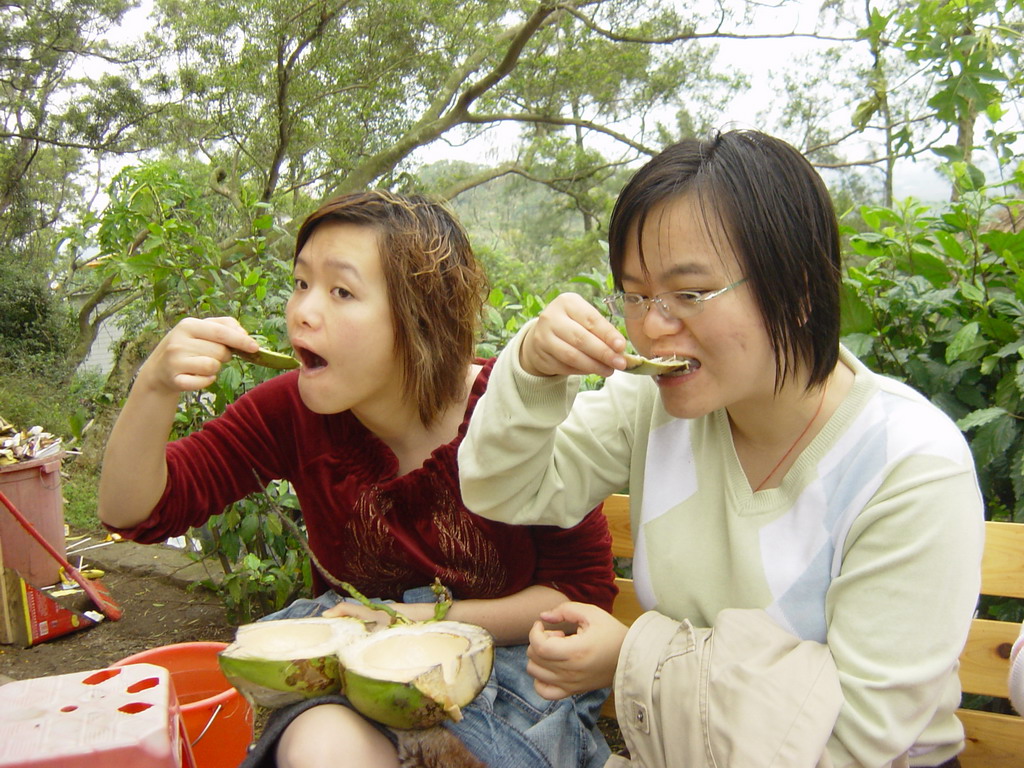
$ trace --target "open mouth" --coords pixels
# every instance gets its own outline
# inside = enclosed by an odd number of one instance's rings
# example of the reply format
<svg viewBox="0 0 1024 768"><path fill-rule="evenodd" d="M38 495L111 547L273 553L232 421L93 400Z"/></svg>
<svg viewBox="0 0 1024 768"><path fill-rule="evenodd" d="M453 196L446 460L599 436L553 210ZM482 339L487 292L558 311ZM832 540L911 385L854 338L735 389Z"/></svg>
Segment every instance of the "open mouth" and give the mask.
<svg viewBox="0 0 1024 768"><path fill-rule="evenodd" d="M294 350L302 363L303 368L310 370L315 370L323 368L327 366L327 361L323 358L310 350L303 348L298 348Z"/></svg>
<svg viewBox="0 0 1024 768"><path fill-rule="evenodd" d="M641 355L625 353L626 365L624 372L639 375L658 376L673 372L687 373L693 369L693 365L696 361L686 358L673 355L648 358Z"/></svg>
<svg viewBox="0 0 1024 768"><path fill-rule="evenodd" d="M656 374L656 379L666 379L682 377L689 375L701 367L701 363L697 360L692 358L685 358L685 365Z"/></svg>

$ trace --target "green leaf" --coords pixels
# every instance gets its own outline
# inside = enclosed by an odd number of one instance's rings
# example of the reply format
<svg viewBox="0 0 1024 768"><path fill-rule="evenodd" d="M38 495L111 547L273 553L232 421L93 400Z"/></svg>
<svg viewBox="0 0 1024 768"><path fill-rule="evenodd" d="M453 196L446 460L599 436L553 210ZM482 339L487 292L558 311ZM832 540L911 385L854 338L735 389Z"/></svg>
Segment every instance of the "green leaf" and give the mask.
<svg viewBox="0 0 1024 768"><path fill-rule="evenodd" d="M978 464L983 467L1001 459L1010 447L1017 434L1015 420L1006 413L1000 418L989 422L980 427L971 443L972 451Z"/></svg>
<svg viewBox="0 0 1024 768"><path fill-rule="evenodd" d="M953 145L944 145L946 146L933 147L931 151L935 154L949 161L962 161L963 157L963 151L960 147Z"/></svg>
<svg viewBox="0 0 1024 768"><path fill-rule="evenodd" d="M238 529L239 535L243 542L250 543L260 528L260 518L255 514L249 513L242 519Z"/></svg>
<svg viewBox="0 0 1024 768"><path fill-rule="evenodd" d="M220 382L221 386L232 392L238 391L241 387L243 379L243 372L239 364L227 365L221 369L220 378Z"/></svg>
<svg viewBox="0 0 1024 768"><path fill-rule="evenodd" d="M860 296L854 287L844 283L841 294L841 334L845 336L852 334L868 334L874 329L874 318L870 307Z"/></svg>
<svg viewBox="0 0 1024 768"><path fill-rule="evenodd" d="M874 93L858 105L855 110L851 120L852 125L858 130L864 131L871 119L881 106L880 94Z"/></svg>
<svg viewBox="0 0 1024 768"><path fill-rule="evenodd" d="M951 233L941 230L939 230L933 233L935 237L939 242L947 255L962 263L966 261L966 254L962 245L958 239Z"/></svg>
<svg viewBox="0 0 1024 768"><path fill-rule="evenodd" d="M998 407L991 407L973 411L957 421L957 426L963 431L968 431L971 429L989 424L997 419L1005 417L1009 415L1005 409Z"/></svg>
<svg viewBox="0 0 1024 768"><path fill-rule="evenodd" d="M853 355L860 359L867 357L871 352L875 341L873 337L867 334L857 333L842 336L842 344L847 347Z"/></svg>
<svg viewBox="0 0 1024 768"><path fill-rule="evenodd" d="M236 505L232 505L223 515L221 521L226 528L231 529L237 528L241 520L241 515Z"/></svg>
<svg viewBox="0 0 1024 768"><path fill-rule="evenodd" d="M945 356L946 363L950 364L964 356L967 350L973 348L978 335L980 326L977 322L970 322L959 329L946 349Z"/></svg>
<svg viewBox="0 0 1024 768"><path fill-rule="evenodd" d="M902 257L898 260L899 266L912 275L920 275L935 287L942 287L948 285L952 277L950 270L944 262L934 255L922 250L917 250L908 257Z"/></svg>

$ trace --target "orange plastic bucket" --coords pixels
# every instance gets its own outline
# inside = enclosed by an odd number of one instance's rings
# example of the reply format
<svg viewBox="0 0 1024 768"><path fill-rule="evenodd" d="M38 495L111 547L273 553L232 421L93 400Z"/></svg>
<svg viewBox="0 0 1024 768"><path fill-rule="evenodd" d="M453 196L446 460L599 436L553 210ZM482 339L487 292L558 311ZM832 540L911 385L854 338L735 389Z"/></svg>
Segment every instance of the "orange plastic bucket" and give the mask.
<svg viewBox="0 0 1024 768"><path fill-rule="evenodd" d="M135 663L149 663L163 667L170 672L186 731L189 737L197 768L236 768L242 762L253 736L253 713L249 704L230 684L220 670L216 655L228 645L218 642L190 642L163 646L141 652L115 662L112 666L122 666Z"/></svg>

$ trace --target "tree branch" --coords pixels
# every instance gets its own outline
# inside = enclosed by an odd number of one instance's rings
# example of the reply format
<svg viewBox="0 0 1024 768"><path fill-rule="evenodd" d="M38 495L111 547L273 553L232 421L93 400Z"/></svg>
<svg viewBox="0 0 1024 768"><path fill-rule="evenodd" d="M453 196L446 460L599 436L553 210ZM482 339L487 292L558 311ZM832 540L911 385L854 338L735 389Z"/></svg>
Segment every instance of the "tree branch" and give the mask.
<svg viewBox="0 0 1024 768"><path fill-rule="evenodd" d="M557 8L576 17L587 28L613 42L630 43L649 45L664 45L692 40L707 39L778 39L805 38L825 41L844 42L856 42L857 38L832 36L815 33L803 33L791 32L787 33L755 34L724 32L720 27L708 32L699 32L690 27L678 34L661 37L642 37L620 34L602 27L570 4L558 4Z"/></svg>
<svg viewBox="0 0 1024 768"><path fill-rule="evenodd" d="M542 3L527 20L524 24L520 26L512 38L501 61L486 75L463 91L450 112L452 116L466 115L470 106L481 96L510 74L517 64L524 48L527 43L555 12L556 8Z"/></svg>
<svg viewBox="0 0 1024 768"><path fill-rule="evenodd" d="M574 126L601 133L617 140L638 152L652 156L657 154L660 150L643 145L618 132L607 127L590 121L574 118L527 113L503 113L501 114L490 114L468 115L462 122L473 124L481 124L503 122L516 122L546 124L562 126Z"/></svg>

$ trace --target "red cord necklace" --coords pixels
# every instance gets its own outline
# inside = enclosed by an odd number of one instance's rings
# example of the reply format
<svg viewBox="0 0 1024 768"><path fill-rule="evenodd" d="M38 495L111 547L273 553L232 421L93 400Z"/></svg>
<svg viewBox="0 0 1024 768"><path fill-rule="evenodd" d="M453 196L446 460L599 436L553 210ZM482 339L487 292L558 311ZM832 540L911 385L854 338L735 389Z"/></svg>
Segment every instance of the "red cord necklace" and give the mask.
<svg viewBox="0 0 1024 768"><path fill-rule="evenodd" d="M828 388L827 383L823 390L822 395L816 410L810 421L806 425L799 435L768 474L754 490L755 493L761 490L769 480L782 465L805 436L820 414Z"/></svg>

